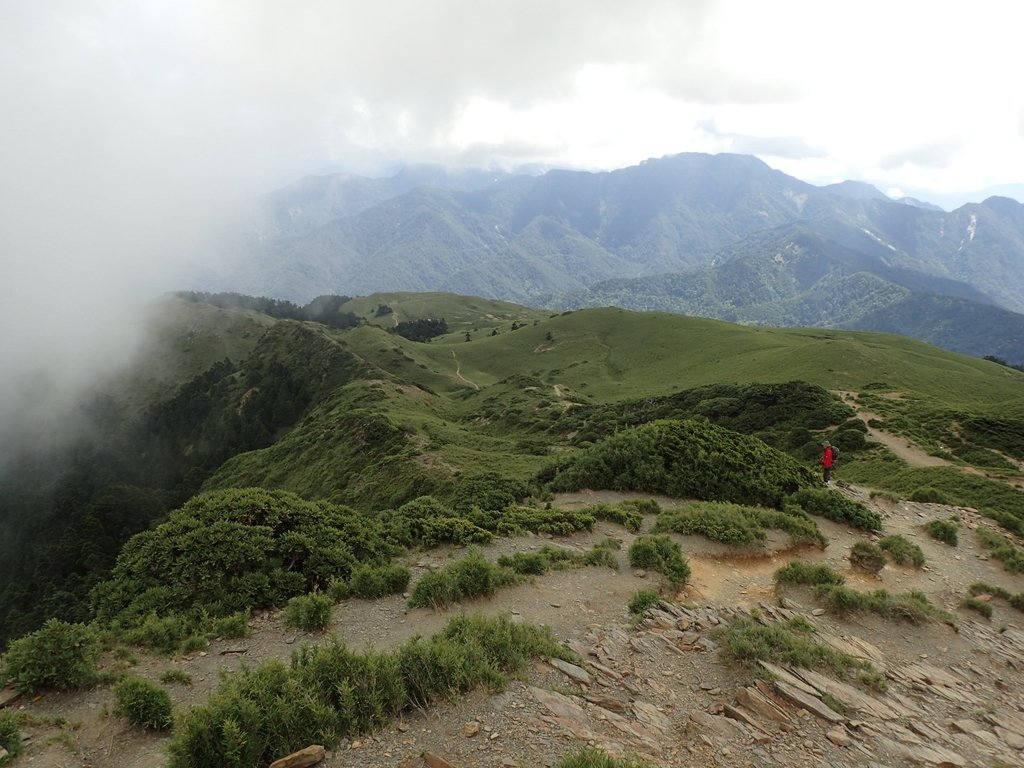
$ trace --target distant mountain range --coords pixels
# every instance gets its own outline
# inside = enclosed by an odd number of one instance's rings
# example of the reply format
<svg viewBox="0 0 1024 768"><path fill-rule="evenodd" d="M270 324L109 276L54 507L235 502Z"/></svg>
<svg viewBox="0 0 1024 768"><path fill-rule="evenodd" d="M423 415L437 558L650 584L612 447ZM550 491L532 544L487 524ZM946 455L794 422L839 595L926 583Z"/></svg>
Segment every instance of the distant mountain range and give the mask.
<svg viewBox="0 0 1024 768"><path fill-rule="evenodd" d="M325 292L360 296L377 291L448 291L555 308L606 305L683 312L754 324L826 326L903 333L958 351L1024 362L1024 289L1024 204L996 196L949 212L915 200L894 201L867 183L847 182L819 187L795 179L750 156L681 154L602 174L556 170L535 177L480 171L452 172L416 166L388 179L341 176L310 177L265 197L231 276L220 284L200 286L306 301Z"/></svg>

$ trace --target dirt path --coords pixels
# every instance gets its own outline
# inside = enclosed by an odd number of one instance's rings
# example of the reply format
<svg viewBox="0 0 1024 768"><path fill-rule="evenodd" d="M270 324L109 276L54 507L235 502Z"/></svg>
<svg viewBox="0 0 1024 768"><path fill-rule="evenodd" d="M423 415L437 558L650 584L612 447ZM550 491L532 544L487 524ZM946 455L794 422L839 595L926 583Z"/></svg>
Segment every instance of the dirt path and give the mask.
<svg viewBox="0 0 1024 768"><path fill-rule="evenodd" d="M951 462L936 456L931 455L905 438L871 426L868 422L872 420L882 420L879 415L865 410L858 405L856 393L844 391L838 391L833 394L838 395L845 403L854 409L867 426L869 438L874 441L883 445L912 467L953 466Z"/></svg>
<svg viewBox="0 0 1024 768"><path fill-rule="evenodd" d="M451 350L452 356L456 363L456 377L465 383L473 387L478 391L480 390L479 385L463 376L461 373L461 366L454 349Z"/></svg>

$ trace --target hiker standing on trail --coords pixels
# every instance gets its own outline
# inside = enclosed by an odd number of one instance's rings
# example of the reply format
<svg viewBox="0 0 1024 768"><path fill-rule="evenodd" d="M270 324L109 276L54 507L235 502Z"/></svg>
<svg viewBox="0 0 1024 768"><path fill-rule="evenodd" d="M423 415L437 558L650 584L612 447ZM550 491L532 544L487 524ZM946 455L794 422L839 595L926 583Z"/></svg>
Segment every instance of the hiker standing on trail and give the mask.
<svg viewBox="0 0 1024 768"><path fill-rule="evenodd" d="M825 485L830 485L831 470L835 457L833 448L828 441L822 442L823 450L823 455L819 462L823 467L823 477Z"/></svg>

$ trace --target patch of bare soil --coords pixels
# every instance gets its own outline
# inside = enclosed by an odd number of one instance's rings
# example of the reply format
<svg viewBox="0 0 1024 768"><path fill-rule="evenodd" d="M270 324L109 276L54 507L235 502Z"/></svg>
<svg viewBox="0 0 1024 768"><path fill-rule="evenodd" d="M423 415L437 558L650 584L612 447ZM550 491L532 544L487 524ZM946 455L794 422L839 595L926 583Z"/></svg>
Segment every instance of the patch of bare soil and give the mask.
<svg viewBox="0 0 1024 768"><path fill-rule="evenodd" d="M594 568L554 572L498 593L494 598L438 611L407 608L402 596L373 601L347 600L336 607L330 633L306 635L285 629L277 612L254 615L248 639L214 641L204 653L174 659L142 655L131 672L155 680L168 668L189 672L194 684L167 686L177 707L201 704L217 686L221 673L272 659L285 659L301 643L325 643L332 632L352 647L394 648L415 635L430 635L461 610L504 615L547 626L584 659L579 668L557 667L542 660L501 692L483 690L413 713L379 732L351 739L336 747L323 765L333 768L423 766L423 752L440 757L456 768L549 766L587 742L617 754L640 755L656 766L867 765L1019 765L1024 763L1024 615L995 600L992 622L958 608L970 582L983 581L1024 592L1024 578L1008 574L980 548L968 529L992 524L970 510L915 503L874 503L865 488L843 487L842 491L883 513L886 533L900 533L922 546L928 561L922 569L887 566L877 579L849 569L848 550L866 534L819 519L831 545L825 550L790 551L781 538L741 552L695 537L678 537L694 571L691 585L636 626L625 607L637 590L660 588L659 576L630 569L625 552L636 536L613 524L597 523L594 531L552 540L540 536L498 540L485 550L489 558L550 543L583 550L610 536L621 541L620 569ZM166 736L144 733L109 715L112 693L104 687L77 693L50 695L20 704L36 724L25 727L31 738L20 764L66 768L165 765ZM778 683L755 683L754 673L725 664L719 659L717 629L739 614L765 623L803 615L824 642L870 661L888 677L888 693L873 693L801 669L777 670ZM957 615L957 628L938 621L916 627L865 615L839 617L817 608L809 590L776 590L772 574L795 556L836 567L856 589L921 590L934 604ZM966 524L959 547L953 549L922 534L921 524L956 512ZM465 554L460 547L411 555L407 561L415 576ZM557 498L555 504L570 507L637 496L610 492L585 492ZM71 728L46 724L65 717ZM665 508L682 502L659 498Z"/></svg>

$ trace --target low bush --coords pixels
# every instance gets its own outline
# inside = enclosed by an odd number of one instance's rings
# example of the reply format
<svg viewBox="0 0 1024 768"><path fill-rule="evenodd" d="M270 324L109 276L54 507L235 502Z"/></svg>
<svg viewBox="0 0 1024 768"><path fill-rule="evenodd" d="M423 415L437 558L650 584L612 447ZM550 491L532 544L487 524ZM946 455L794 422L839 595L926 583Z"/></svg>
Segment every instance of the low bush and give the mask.
<svg viewBox="0 0 1024 768"><path fill-rule="evenodd" d="M0 711L0 746L7 751L7 757L0 758L0 765L4 765L16 759L23 752L23 745L18 715L12 711Z"/></svg>
<svg viewBox="0 0 1024 768"><path fill-rule="evenodd" d="M286 626L307 631L319 631L325 629L330 624L333 608L333 601L329 595L322 593L310 593L312 594L293 597L288 602L282 614L283 621Z"/></svg>
<svg viewBox="0 0 1024 768"><path fill-rule="evenodd" d="M575 532L592 530L595 520L594 516L585 510L567 510L518 505L510 505L504 512L494 528L499 535L516 535L524 532L545 533L556 535L568 535Z"/></svg>
<svg viewBox="0 0 1024 768"><path fill-rule="evenodd" d="M170 728L172 721L172 707L170 698L165 690L147 680L129 676L121 679L113 688L115 700L114 715L125 718L134 725L153 730L165 730Z"/></svg>
<svg viewBox="0 0 1024 768"><path fill-rule="evenodd" d="M705 502L692 504L663 513L658 519L651 531L657 533L670 531L686 535L700 534L714 541L737 545L750 545L764 541L766 535L754 509L724 502L712 503Z"/></svg>
<svg viewBox="0 0 1024 768"><path fill-rule="evenodd" d="M911 542L901 535L891 535L883 538L878 542L878 547L890 557L894 563L901 565L910 565L920 568L925 562L925 555L919 546Z"/></svg>
<svg viewBox="0 0 1024 768"><path fill-rule="evenodd" d="M797 560L791 562L775 572L774 578L777 583L790 584L817 585L821 584L838 585L844 583L844 577L827 565L809 563Z"/></svg>
<svg viewBox="0 0 1024 768"><path fill-rule="evenodd" d="M691 574L690 568L678 544L665 535L648 535L639 537L630 548L628 553L630 564L636 568L644 568L656 571L664 575L675 589L687 584Z"/></svg>
<svg viewBox="0 0 1024 768"><path fill-rule="evenodd" d="M52 618L39 629L12 642L8 648L0 674L0 680L6 680L21 693L31 693L44 688L62 690L85 687L96 681L98 671L97 665L101 652L100 635L92 628L82 624L71 624Z"/></svg>
<svg viewBox="0 0 1024 768"><path fill-rule="evenodd" d="M347 580L332 582L329 589L330 596L335 600L339 600L354 597L364 599L376 599L389 595L401 593L406 590L411 579L410 569L397 564L364 564L355 567Z"/></svg>
<svg viewBox="0 0 1024 768"><path fill-rule="evenodd" d="M924 525L924 529L928 534L932 538L953 547L958 546L958 534L959 526L953 520L933 520Z"/></svg>
<svg viewBox="0 0 1024 768"><path fill-rule="evenodd" d="M518 579L518 575L510 569L491 563L478 550L471 550L466 556L438 571L432 571L424 574L416 584L408 603L410 607L429 607L440 608L459 601L493 595L500 587L515 583Z"/></svg>
<svg viewBox="0 0 1024 768"><path fill-rule="evenodd" d="M879 514L837 492L825 489L805 489L788 496L787 501L797 505L809 514L824 517L838 523L843 523L862 530L877 531L882 530L882 520Z"/></svg>
<svg viewBox="0 0 1024 768"><path fill-rule="evenodd" d="M878 546L869 542L859 541L852 546L849 557L851 565L861 570L874 574L878 573L886 566L886 559L884 551Z"/></svg>
<svg viewBox="0 0 1024 768"><path fill-rule="evenodd" d="M631 614L638 616L642 616L650 608L658 604L660 600L660 595L656 592L648 590L642 590L633 594L630 599L628 605L628 609Z"/></svg>

